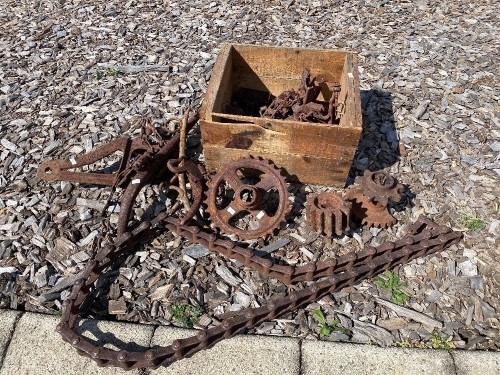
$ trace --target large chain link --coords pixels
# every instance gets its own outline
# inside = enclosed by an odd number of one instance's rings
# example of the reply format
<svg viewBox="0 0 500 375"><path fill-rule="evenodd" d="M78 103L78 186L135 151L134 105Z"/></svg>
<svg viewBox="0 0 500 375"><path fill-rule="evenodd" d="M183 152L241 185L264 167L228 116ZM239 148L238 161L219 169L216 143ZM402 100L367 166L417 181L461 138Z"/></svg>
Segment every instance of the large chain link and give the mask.
<svg viewBox="0 0 500 375"><path fill-rule="evenodd" d="M459 241L461 234L422 217L410 227L407 234L402 239L375 247L366 247L361 251L300 266L278 265L231 241L220 238L216 233L205 231L200 227L186 224L193 215L201 201L203 176L194 163L180 165L181 159L172 160L172 155L178 147L180 135L172 133L169 140L163 140L153 147L147 142L125 139L116 140L88 154L76 159L54 161L43 163L39 169L39 176L47 180L68 180L78 182L89 182L89 175L97 184L126 187L120 202L121 208L116 232L117 236L113 243L104 247L87 263L80 279L76 281L69 296L63 303L61 320L57 327L64 340L74 346L80 354L92 358L101 366L115 366L127 369L146 367L154 368L190 356L199 351L210 347L222 340L316 300L327 294L357 283L410 260L442 250L448 246ZM174 341L171 345L140 352L117 351L95 345L74 330L79 316L85 306L91 302L92 291L96 291L99 278L121 258L130 254L142 243L151 239L158 231L161 226L195 243L202 244L211 251L240 262L246 267L254 269L265 277L272 277L286 284L309 281L311 285L280 298L270 300L267 305L256 308L247 308L216 326L199 331L194 337ZM133 230L128 229L130 215L135 198L143 186L166 174L182 172L187 173L192 186L193 206L182 218L173 217L170 212L164 212L148 222L143 222ZM120 170L113 175L91 174L70 171L75 165L79 167L101 159L119 150L124 152ZM134 161L130 159L133 150L147 150ZM198 121L196 116L188 123L188 131Z"/></svg>
<svg viewBox="0 0 500 375"><path fill-rule="evenodd" d="M428 219L421 217L409 229L408 234L398 241L386 243L376 247L367 247L362 251L304 266L277 268L263 259L229 241L220 240L212 233L203 232L199 227L181 225L179 219L168 217L164 214L151 222L143 223L131 233L121 236L115 243L104 248L87 265L80 280L75 283L70 296L63 302L62 317L57 329L65 341L71 344L81 355L91 358L101 366L115 366L127 369L147 367L154 368L188 357L221 341L299 307L318 300L325 295L375 276L383 271L412 260L444 249L460 240L461 233L453 231L444 226L440 226ZM169 346L152 349L142 352L117 351L93 344L83 336L75 333L74 329L81 307L86 301L100 276L122 256L131 253L137 245L152 234L156 223L160 223L177 234L185 237L195 243L203 244L210 250L240 261L247 266L255 269L264 275L276 277L289 282L322 279L307 287L290 293L285 297L270 300L267 305L241 310L237 315L223 321L217 326L202 330L192 337L173 341Z"/></svg>

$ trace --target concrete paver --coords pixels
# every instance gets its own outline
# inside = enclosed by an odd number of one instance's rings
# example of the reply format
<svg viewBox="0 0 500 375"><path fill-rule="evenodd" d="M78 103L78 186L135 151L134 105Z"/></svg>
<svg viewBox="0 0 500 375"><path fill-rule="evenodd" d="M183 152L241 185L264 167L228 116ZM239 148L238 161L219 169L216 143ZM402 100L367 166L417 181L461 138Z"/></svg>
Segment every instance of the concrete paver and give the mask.
<svg viewBox="0 0 500 375"><path fill-rule="evenodd" d="M500 352L454 351L395 348L382 348L374 346L307 340L301 343L297 339L268 336L242 335L219 343L209 350L200 352L189 358L147 373L156 375L173 374L289 374L320 375L346 373L354 375L359 374L399 374L487 375L500 374ZM126 372L117 368L101 368L89 359L79 356L69 344L64 343L55 329L59 318L47 315L0 310L0 375L23 374L51 375L79 373L90 374L117 374ZM167 345L175 339L191 336L195 331L161 326L155 330L153 326L104 321L84 320L77 330L92 340L98 340L110 348L145 351L151 345ZM127 374L141 374L141 370L134 370Z"/></svg>
<svg viewBox="0 0 500 375"><path fill-rule="evenodd" d="M2 363L4 356L6 350L12 336L15 326L17 320L21 314L20 312L9 310L0 310L0 364Z"/></svg>
<svg viewBox="0 0 500 375"><path fill-rule="evenodd" d="M176 362L167 367L161 367L155 371L155 375L178 374L186 375L203 373L205 375L218 374L283 374L292 375L300 373L300 345L298 340L289 338L246 335L240 335L228 340L220 342L210 349L196 353L190 358ZM192 336L194 331L164 327L159 327L155 332L151 345L169 345L173 340Z"/></svg>
<svg viewBox="0 0 500 375"><path fill-rule="evenodd" d="M59 319L55 317L31 313L26 313L19 320L6 353L0 375L25 374L48 374L52 375L65 374L109 374L126 373L122 370L117 368L99 368L96 363L89 359L78 355L76 351L68 344L63 342L60 335L54 330ZM153 327L149 326L102 321L87 320L82 322L79 328L80 333L88 329L99 334L96 335L105 342L112 343L106 347L132 350L136 349L144 350L134 345L126 344L134 341L138 344L148 348L153 332ZM84 335L91 339L95 339L94 335L87 331ZM133 370L127 374L140 374L139 370Z"/></svg>
<svg viewBox="0 0 500 375"><path fill-rule="evenodd" d="M456 370L457 375L496 375L500 374L500 353L496 352L461 351L453 351L452 353L457 371Z"/></svg>
<svg viewBox="0 0 500 375"><path fill-rule="evenodd" d="M393 348L383 348L366 345L342 344L320 341L303 341L302 346L302 374L307 375L345 374L356 375L374 374L392 375L410 374L455 375L455 370L452 357L447 351L419 349Z"/></svg>

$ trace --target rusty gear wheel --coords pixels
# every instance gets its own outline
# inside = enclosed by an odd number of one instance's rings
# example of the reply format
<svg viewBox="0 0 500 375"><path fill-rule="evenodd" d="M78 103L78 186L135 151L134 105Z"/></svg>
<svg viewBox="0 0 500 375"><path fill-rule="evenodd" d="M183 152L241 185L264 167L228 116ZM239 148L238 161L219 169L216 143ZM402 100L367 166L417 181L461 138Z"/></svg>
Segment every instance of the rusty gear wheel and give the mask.
<svg viewBox="0 0 500 375"><path fill-rule="evenodd" d="M207 209L214 224L224 233L237 235L241 239L253 239L271 234L284 219L290 208L287 186L284 178L277 167L269 161L251 158L244 158L232 162L222 167L209 183L207 195Z"/></svg>
<svg viewBox="0 0 500 375"><path fill-rule="evenodd" d="M351 218L351 208L352 204L336 194L328 192L311 194L307 199L306 206L306 220L317 232L329 238L333 237L334 235L339 236L342 234L343 230L350 230L349 225Z"/></svg>
<svg viewBox="0 0 500 375"><path fill-rule="evenodd" d="M366 170L363 176L356 177L354 186L350 190L354 189L357 193L365 196L370 202L374 201L385 206L390 202L401 202L401 195L404 189L403 185L398 183L397 179L383 171L377 171L373 172Z"/></svg>
<svg viewBox="0 0 500 375"><path fill-rule="evenodd" d="M400 202L404 186L398 183L397 179L383 171L379 171L373 172L366 170L363 176L356 177L354 185L346 192L346 198L352 202L352 211L354 216L361 220L362 224L383 228L387 228L398 222L390 213L387 208L388 202Z"/></svg>
<svg viewBox="0 0 500 375"><path fill-rule="evenodd" d="M346 193L346 199L352 202L352 215L361 220L361 224L370 227L387 228L395 224L398 221L391 215L386 206L374 201L370 201L365 195L356 192L353 188Z"/></svg>

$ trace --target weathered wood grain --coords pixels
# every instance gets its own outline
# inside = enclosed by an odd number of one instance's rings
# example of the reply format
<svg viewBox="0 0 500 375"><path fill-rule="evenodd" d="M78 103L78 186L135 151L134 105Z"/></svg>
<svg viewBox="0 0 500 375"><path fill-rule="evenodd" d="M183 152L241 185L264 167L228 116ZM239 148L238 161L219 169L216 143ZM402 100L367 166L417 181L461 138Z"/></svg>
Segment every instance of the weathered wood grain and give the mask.
<svg viewBox="0 0 500 375"><path fill-rule="evenodd" d="M213 71L201 113L201 131L207 168L212 171L217 169L229 159L252 155L271 159L279 166L283 167L302 182L342 187L345 183L361 134L362 127L356 55L350 52L341 51L225 44L222 48ZM310 123L236 115L226 113L226 104L230 103L233 93L242 88L266 91L276 96L282 92L299 86L302 72L305 67L309 68L312 76L316 76L323 87L319 99L328 100L331 96L331 87L334 82L340 82L342 89L339 97L341 118L337 125Z"/></svg>
<svg viewBox="0 0 500 375"><path fill-rule="evenodd" d="M276 165L283 168L287 173L287 179L290 181L298 181L306 183L344 187L346 183L347 175L345 171L349 169L351 164L351 158L332 159L294 154L274 153L273 147L267 150L259 153L260 157L270 160ZM247 150L234 149L211 145L204 145L205 160L210 160L213 170L217 171L231 160L236 160L245 157L256 156Z"/></svg>

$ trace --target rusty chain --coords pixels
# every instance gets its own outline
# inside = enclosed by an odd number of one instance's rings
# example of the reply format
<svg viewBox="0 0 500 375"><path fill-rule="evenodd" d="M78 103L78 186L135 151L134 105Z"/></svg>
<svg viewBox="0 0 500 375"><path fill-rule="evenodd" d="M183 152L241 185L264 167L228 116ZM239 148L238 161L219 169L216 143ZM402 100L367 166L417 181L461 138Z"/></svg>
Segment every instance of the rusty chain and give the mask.
<svg viewBox="0 0 500 375"><path fill-rule="evenodd" d="M80 354L93 359L100 366L115 366L127 369L146 367L154 368L192 355L238 333L316 300L327 294L357 283L395 266L405 263L413 259L439 251L461 239L461 234L422 217L409 227L408 234L399 240L374 247L367 246L361 251L300 266L279 265L268 259L255 255L253 251L223 238L196 225L187 225L201 203L203 191L203 171L192 161L171 158L179 144L179 134L172 133L153 146L148 142L122 138L79 158L68 161L63 160L46 162L40 166L38 176L51 181L64 179L77 182L93 182L105 185L125 187L125 191L120 202L121 209L118 222L116 239L109 245L104 247L87 263L80 279L76 281L69 296L63 303L61 322L56 326L64 341L72 345ZM267 305L256 308L247 308L216 326L199 331L197 335L186 339L176 340L169 346L156 348L143 352L117 351L95 345L74 331L80 313L85 304L91 302L91 292L95 290L99 278L122 257L132 253L138 245L151 239L161 227L165 228L228 258L237 260L247 267L254 269L265 277L273 277L288 285L301 281L315 281L311 286L290 293L285 297L270 300ZM135 198L143 186L157 180L170 182L170 176L180 172L186 173L190 182L193 207L181 217L173 217L171 212L163 212L149 222L142 222L134 229L128 230L129 217ZM112 154L118 150L124 151L124 155L118 171L112 175L73 172L68 169L89 164ZM196 117L189 121L188 130L197 122ZM95 181L90 181L89 176L96 177ZM133 152L139 155L132 159Z"/></svg>
<svg viewBox="0 0 500 375"><path fill-rule="evenodd" d="M61 320L56 329L62 335L63 340L71 344L81 355L91 358L101 366L113 366L129 369L145 367L156 368L163 364L168 364L180 359L189 357L201 350L209 348L221 340L229 338L243 331L254 327L265 321L276 318L303 305L313 302L325 295L372 277L386 270L420 257L439 251L456 242L461 238L461 234L443 226L439 226L428 219L420 218L411 226L407 235L398 241L386 243L377 247L367 247L361 252L350 254L344 257L327 259L326 261L308 266L310 272L307 279L324 278L303 289L291 292L285 297L270 300L267 305L256 308L248 308L241 311L237 315L223 321L217 326L202 330L192 337L173 341L169 346L156 348L143 352L117 351L93 344L83 336L75 333L74 329L80 309L86 300L99 277L121 256L130 253L138 243L144 232L152 229L152 222L142 224L131 234L118 239L115 244L100 251L94 259L88 262L81 279L74 284L71 294L63 303ZM202 231L194 231L190 228L185 228L171 218L164 218L166 227L190 239L197 239L199 243L204 243ZM223 253L228 251L228 247L212 238L208 244L210 250Z"/></svg>

